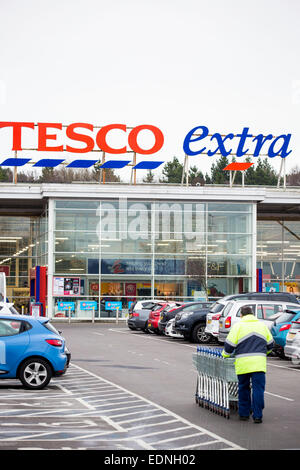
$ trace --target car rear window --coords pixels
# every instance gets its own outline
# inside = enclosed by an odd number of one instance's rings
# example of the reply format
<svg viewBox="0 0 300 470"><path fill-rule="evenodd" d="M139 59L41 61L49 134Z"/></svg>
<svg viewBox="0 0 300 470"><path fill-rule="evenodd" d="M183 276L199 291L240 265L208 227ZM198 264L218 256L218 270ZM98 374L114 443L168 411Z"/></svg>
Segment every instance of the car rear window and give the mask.
<svg viewBox="0 0 300 470"><path fill-rule="evenodd" d="M296 313L293 313L285 312L277 318L275 323L277 324L289 322L295 317Z"/></svg>
<svg viewBox="0 0 300 470"><path fill-rule="evenodd" d="M300 309L300 303L298 308L297 305L288 305L285 307L289 310L293 310L291 311L298 312Z"/></svg>
<svg viewBox="0 0 300 470"><path fill-rule="evenodd" d="M60 334L52 324L49 321L47 322L42 323L42 324L45 328L58 335L60 335Z"/></svg>
<svg viewBox="0 0 300 470"><path fill-rule="evenodd" d="M223 313L222 311L222 316L226 317L229 312L234 304L235 303L231 302L227 304L224 308Z"/></svg>
<svg viewBox="0 0 300 470"><path fill-rule="evenodd" d="M223 309L224 305L224 304L216 302L210 309L210 313L217 313L221 311Z"/></svg>
<svg viewBox="0 0 300 470"><path fill-rule="evenodd" d="M9 308L10 312L14 315L19 315L19 312L12 306L10 307Z"/></svg>
<svg viewBox="0 0 300 470"><path fill-rule="evenodd" d="M146 309L150 309L154 307L154 306L158 304L154 302L144 302L142 305L143 308Z"/></svg>
<svg viewBox="0 0 300 470"><path fill-rule="evenodd" d="M154 308L151 310L154 311L159 310L165 305L163 304L155 304Z"/></svg>

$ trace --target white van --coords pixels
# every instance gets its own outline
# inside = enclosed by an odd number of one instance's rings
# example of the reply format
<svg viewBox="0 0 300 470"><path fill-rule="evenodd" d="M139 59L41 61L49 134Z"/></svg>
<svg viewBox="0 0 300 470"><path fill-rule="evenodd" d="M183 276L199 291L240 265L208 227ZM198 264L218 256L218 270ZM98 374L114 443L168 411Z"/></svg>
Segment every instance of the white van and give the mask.
<svg viewBox="0 0 300 470"><path fill-rule="evenodd" d="M283 301L272 301L246 300L242 301L238 300L231 300L225 307L221 315L219 322L219 327L218 340L220 343L224 343L232 325L239 321L241 318L241 308L245 306L250 307L257 318L261 320L271 329L274 321L286 310L299 310L299 303L297 304L288 303Z"/></svg>

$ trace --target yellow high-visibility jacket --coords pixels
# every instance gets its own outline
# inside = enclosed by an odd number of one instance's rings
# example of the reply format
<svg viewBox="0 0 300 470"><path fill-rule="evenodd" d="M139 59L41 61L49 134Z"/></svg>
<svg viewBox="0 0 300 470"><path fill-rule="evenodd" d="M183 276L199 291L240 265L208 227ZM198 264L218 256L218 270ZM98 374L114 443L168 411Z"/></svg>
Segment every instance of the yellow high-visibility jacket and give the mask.
<svg viewBox="0 0 300 470"><path fill-rule="evenodd" d="M266 356L271 352L274 342L270 331L264 323L256 318L254 315L249 314L242 317L240 321L232 326L224 344L224 349L222 353L223 358L235 356L235 370L237 375L255 372L266 372Z"/></svg>

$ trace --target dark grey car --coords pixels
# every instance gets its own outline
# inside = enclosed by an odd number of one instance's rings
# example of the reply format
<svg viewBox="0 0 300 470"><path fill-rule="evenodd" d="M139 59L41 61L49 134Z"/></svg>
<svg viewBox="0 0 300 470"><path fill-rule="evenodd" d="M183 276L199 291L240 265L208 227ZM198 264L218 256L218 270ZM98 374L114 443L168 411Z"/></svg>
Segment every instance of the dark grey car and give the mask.
<svg viewBox="0 0 300 470"><path fill-rule="evenodd" d="M161 303L161 301L155 300L142 300L144 301L139 301L130 309L127 324L130 330L142 330L146 332L148 331L148 327L147 329L149 315L150 313L157 303Z"/></svg>

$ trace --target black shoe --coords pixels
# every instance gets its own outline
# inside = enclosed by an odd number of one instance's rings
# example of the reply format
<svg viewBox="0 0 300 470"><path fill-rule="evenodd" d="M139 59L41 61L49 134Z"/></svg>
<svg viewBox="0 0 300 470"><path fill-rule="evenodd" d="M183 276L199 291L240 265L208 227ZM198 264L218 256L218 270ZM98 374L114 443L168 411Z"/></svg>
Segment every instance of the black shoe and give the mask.
<svg viewBox="0 0 300 470"><path fill-rule="evenodd" d="M260 418L255 418L253 419L254 423L262 423L262 419Z"/></svg>
<svg viewBox="0 0 300 470"><path fill-rule="evenodd" d="M249 420L249 416L239 416L239 419L243 421L248 421Z"/></svg>

